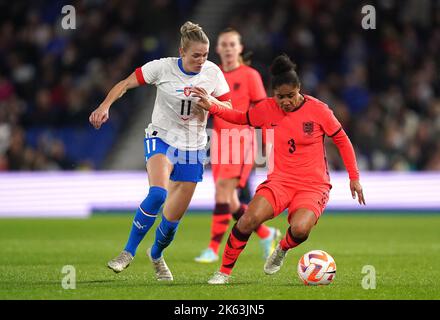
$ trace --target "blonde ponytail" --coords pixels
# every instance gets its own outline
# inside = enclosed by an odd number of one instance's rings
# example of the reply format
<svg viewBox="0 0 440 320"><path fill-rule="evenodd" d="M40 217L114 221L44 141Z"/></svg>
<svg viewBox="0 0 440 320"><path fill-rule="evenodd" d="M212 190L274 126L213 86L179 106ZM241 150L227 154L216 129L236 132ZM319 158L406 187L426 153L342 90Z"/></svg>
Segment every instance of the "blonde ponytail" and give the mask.
<svg viewBox="0 0 440 320"><path fill-rule="evenodd" d="M199 42L207 44L209 44L209 40L208 38L201 27L197 24L192 23L191 21L187 21L180 27L181 39L180 45L185 51L188 47L191 41L195 42Z"/></svg>

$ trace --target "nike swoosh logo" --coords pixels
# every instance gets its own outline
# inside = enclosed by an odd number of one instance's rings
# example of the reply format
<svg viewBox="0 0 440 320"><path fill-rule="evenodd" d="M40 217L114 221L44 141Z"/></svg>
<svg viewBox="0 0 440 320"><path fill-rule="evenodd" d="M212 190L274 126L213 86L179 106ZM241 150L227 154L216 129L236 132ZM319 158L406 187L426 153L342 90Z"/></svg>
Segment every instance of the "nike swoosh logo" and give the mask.
<svg viewBox="0 0 440 320"><path fill-rule="evenodd" d="M146 228L146 225L143 225L138 222L139 221L135 221L133 222L134 224L137 228L142 230L145 226Z"/></svg>

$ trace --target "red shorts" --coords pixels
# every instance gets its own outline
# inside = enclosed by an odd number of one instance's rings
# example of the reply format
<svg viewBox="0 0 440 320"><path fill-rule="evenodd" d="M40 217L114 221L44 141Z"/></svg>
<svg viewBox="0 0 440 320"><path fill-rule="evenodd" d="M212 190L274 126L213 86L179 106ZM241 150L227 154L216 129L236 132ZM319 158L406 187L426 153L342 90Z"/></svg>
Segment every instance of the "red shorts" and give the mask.
<svg viewBox="0 0 440 320"><path fill-rule="evenodd" d="M254 150L255 146L254 143L253 130L251 135L245 138L241 138L238 143L234 143L230 140L228 143L224 144L212 141L211 148L211 164L213 176L215 182L219 179L231 179L235 178L239 179L239 183L238 187L244 188L246 184L254 165Z"/></svg>
<svg viewBox="0 0 440 320"><path fill-rule="evenodd" d="M313 211L317 219L321 216L328 202L330 187L327 185L308 185L290 184L266 180L258 186L255 194L265 197L273 207L275 217L277 216L286 209L288 209L288 221L290 221L291 215L295 213L295 211L301 208L305 208Z"/></svg>
<svg viewBox="0 0 440 320"><path fill-rule="evenodd" d="M212 170L213 176L215 183L219 179L231 179L235 178L239 179L238 188L244 188L246 184L251 172L253 168L253 165L245 164L239 164L241 165L233 164L212 164Z"/></svg>

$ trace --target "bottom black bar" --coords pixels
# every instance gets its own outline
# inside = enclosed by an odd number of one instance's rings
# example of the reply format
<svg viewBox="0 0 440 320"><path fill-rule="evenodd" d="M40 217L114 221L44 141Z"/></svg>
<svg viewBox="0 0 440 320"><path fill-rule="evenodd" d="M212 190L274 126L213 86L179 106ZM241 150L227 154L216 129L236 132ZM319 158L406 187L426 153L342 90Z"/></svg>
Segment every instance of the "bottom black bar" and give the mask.
<svg viewBox="0 0 440 320"><path fill-rule="evenodd" d="M376 317L390 313L394 317L399 314L406 314L410 311L416 311L419 319L422 314L430 314L440 308L440 300L321 300L317 301L307 300L147 300L129 300L76 300L72 301L48 300L43 301L29 300L2 300L0 304L3 313L10 309L12 313L21 310L31 311L34 317L39 313L46 314L50 309L52 314L56 316L55 309L61 310L57 319L77 317L83 319L85 310L95 309L101 316L109 316L113 319L118 316L126 317L128 313L133 320L133 314L137 313L144 319L152 319L153 314L158 319L273 319L279 318L299 320L303 315L307 319L330 317L347 317L354 319L360 316L369 314Z"/></svg>

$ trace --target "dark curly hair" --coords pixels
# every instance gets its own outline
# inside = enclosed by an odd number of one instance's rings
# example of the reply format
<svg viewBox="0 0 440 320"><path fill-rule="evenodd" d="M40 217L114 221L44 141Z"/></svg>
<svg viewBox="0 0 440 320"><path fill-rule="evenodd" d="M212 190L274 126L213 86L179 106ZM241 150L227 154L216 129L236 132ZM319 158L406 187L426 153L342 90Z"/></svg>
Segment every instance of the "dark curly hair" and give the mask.
<svg viewBox="0 0 440 320"><path fill-rule="evenodd" d="M280 86L286 84L290 84L294 86L300 86L300 81L298 76L295 70L296 68L296 64L292 62L290 58L285 54L283 54L276 57L273 61L270 67L271 79L272 88L275 89Z"/></svg>

